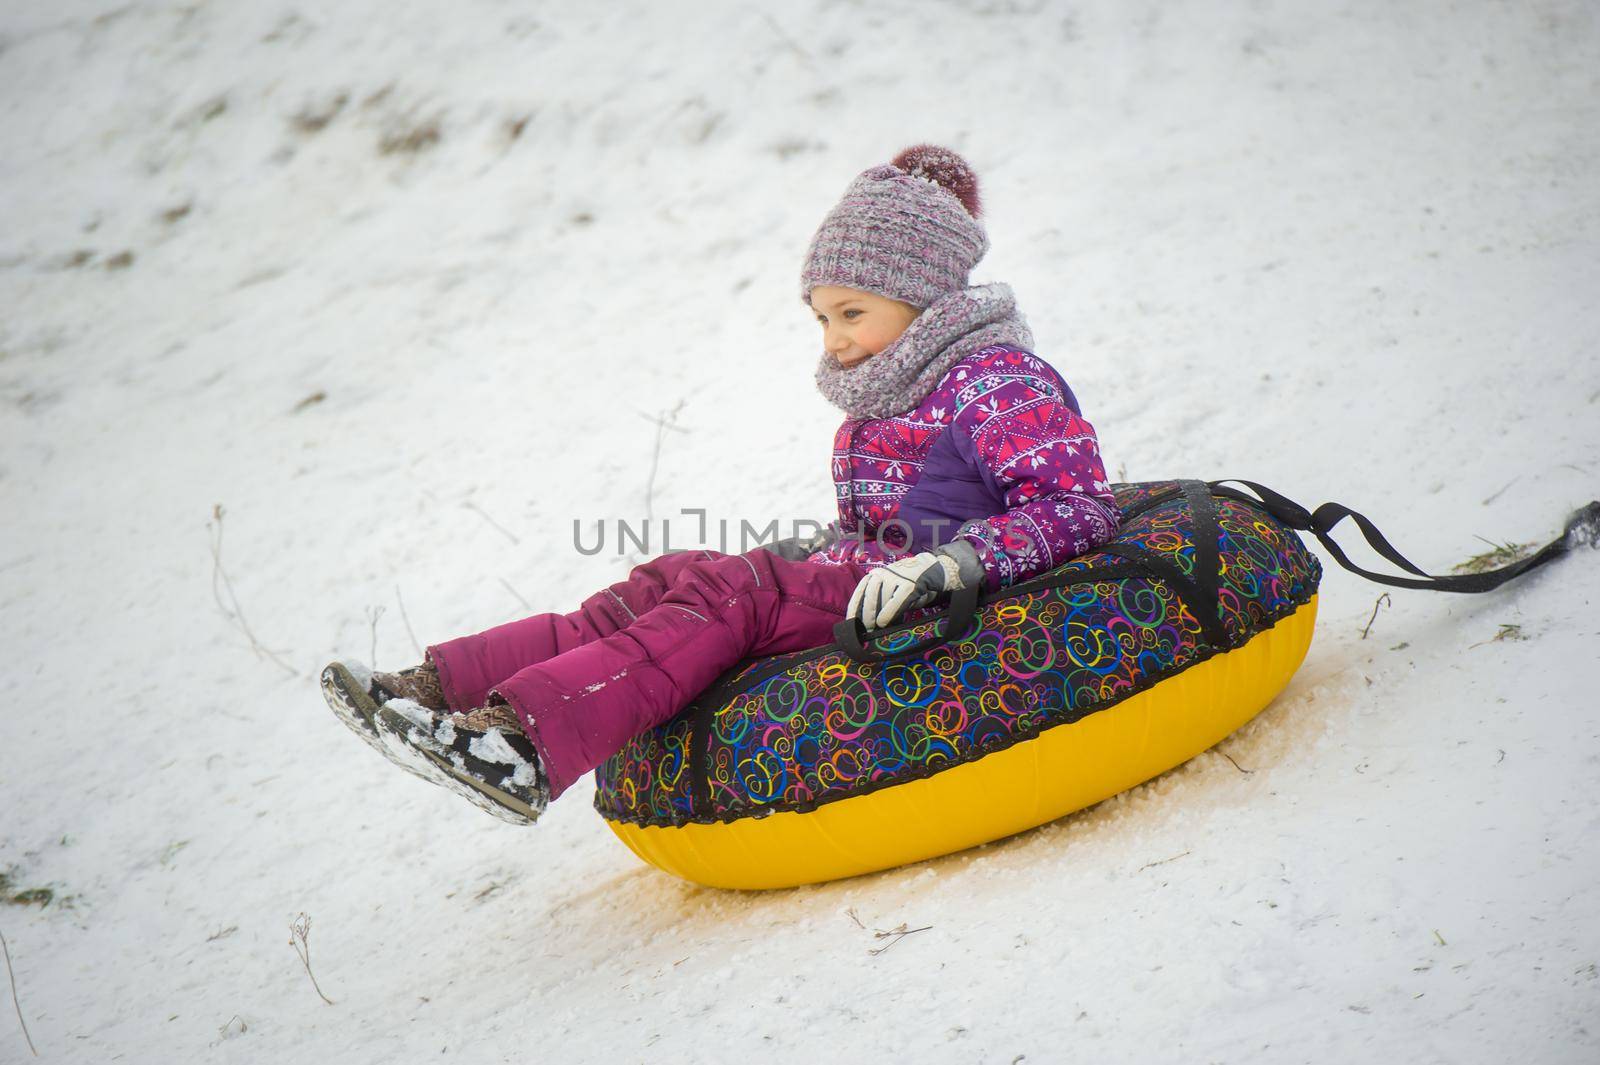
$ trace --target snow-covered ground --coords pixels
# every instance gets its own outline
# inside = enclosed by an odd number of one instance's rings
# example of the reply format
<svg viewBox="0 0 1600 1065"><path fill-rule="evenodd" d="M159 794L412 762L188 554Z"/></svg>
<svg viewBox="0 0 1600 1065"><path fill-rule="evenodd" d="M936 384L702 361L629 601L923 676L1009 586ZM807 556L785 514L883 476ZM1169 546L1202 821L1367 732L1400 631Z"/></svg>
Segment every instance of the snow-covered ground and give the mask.
<svg viewBox="0 0 1600 1065"><path fill-rule="evenodd" d="M1414 559L1440 571L1497 541L1545 540L1600 487L1600 32L1592 2L990 3L124 3L19 0L0 11L0 861L11 892L50 888L51 905L0 904L20 1006L42 1061L282 1061L1593 1062L1600 1059L1600 556L1587 550L1500 593L1474 598L1396 591L1361 639L1380 589L1335 570L1325 582L1319 636L1290 690L1220 749L1096 809L982 849L848 882L757 895L703 890L638 864L592 812L584 783L533 829L510 828L390 767L347 734L323 706L313 678L333 656L407 665L424 644L578 600L627 572L627 558L575 551L571 525L705 507L713 522L828 517L832 410L810 383L819 338L797 302L798 264L810 232L856 172L919 140L952 144L980 170L994 249L974 280L1011 282L1048 358L1072 381L1121 478L1249 475L1310 504L1333 497L1371 514ZM0 991L0 1061L30 1060L7 990ZM264 658L221 608L212 553L219 530L221 566ZM289 921L310 915L310 960L325 1006L290 944ZM871 928L932 926L875 956Z"/></svg>

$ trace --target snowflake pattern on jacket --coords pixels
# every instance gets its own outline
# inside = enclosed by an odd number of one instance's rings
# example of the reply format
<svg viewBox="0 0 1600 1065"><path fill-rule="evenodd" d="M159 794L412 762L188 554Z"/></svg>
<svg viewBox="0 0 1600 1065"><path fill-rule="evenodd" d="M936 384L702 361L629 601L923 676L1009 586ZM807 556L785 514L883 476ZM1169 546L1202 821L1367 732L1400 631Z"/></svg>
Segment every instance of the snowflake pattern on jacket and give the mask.
<svg viewBox="0 0 1600 1065"><path fill-rule="evenodd" d="M891 417L846 419L835 435L832 468L843 538L807 559L818 564L880 565L958 538L971 542L984 568L986 590L994 591L1056 567L1107 542L1116 534L1118 518L1093 427L1083 418L1069 387L1051 365L1020 349L996 345L958 361L914 410Z"/></svg>

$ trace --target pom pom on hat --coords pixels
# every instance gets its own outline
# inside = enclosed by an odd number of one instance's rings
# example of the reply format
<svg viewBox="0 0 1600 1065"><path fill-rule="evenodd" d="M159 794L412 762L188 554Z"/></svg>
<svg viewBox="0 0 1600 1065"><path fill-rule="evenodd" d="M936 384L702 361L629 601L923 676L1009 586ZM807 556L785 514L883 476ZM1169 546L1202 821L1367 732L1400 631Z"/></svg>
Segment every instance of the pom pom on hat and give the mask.
<svg viewBox="0 0 1600 1065"><path fill-rule="evenodd" d="M876 293L923 310L945 294L967 287L971 270L988 249L988 237L979 219L978 181L970 165L956 152L937 146L919 143L900 152L890 164L873 166L859 174L814 234L802 268L801 299L808 303L813 286L838 286Z"/></svg>
<svg viewBox="0 0 1600 1065"><path fill-rule="evenodd" d="M961 156L947 148L928 144L918 144L902 151L893 159L891 165L913 176L934 182L956 196L971 217L978 219L981 214L977 177L970 166Z"/></svg>

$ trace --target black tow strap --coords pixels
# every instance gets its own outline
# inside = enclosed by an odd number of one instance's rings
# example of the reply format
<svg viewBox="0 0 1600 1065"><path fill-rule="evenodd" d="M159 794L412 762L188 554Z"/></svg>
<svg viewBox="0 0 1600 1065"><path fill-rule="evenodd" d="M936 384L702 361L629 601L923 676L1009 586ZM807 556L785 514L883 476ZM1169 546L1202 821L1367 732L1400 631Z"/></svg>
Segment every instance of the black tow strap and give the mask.
<svg viewBox="0 0 1600 1065"><path fill-rule="evenodd" d="M1276 519L1296 530L1311 532L1343 568L1374 582L1395 587L1463 593L1487 592L1566 554L1574 545L1595 543L1600 534L1600 501L1592 501L1570 515L1561 535L1524 560L1484 572L1438 576L1428 574L1399 553L1368 518L1340 503L1324 503L1313 511L1262 485L1236 477L1209 482L1215 494L1263 507ZM1332 536L1332 529L1347 517L1354 521L1371 548L1393 565L1415 576L1409 577L1378 573L1354 564ZM1246 486L1258 499L1224 486L1230 482Z"/></svg>
<svg viewBox="0 0 1600 1065"><path fill-rule="evenodd" d="M1124 524L1133 517L1182 497L1189 508L1193 521L1194 562L1191 573L1186 574L1168 557L1141 544L1113 542L1099 546L1095 551L1136 562L1149 574L1166 582L1178 595L1199 623L1204 639L1214 648L1225 649L1238 642L1230 638L1222 618L1218 592L1220 580L1220 530L1216 505L1207 483L1194 480L1179 480L1173 488L1144 501L1137 509L1123 513Z"/></svg>

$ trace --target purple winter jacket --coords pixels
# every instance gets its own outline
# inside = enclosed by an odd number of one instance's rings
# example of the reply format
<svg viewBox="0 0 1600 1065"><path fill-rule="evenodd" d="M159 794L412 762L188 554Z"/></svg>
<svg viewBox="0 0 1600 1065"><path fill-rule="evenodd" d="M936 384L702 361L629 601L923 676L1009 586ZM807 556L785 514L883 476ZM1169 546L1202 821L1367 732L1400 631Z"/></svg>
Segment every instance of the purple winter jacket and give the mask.
<svg viewBox="0 0 1600 1065"><path fill-rule="evenodd" d="M986 590L994 591L1056 567L1103 544L1116 534L1118 518L1093 427L1083 419L1071 390L1053 367L1025 350L996 345L976 352L955 364L914 410L891 417L846 419L835 435L832 466L842 538L807 558L811 563L879 565L962 538L972 544L984 569Z"/></svg>

